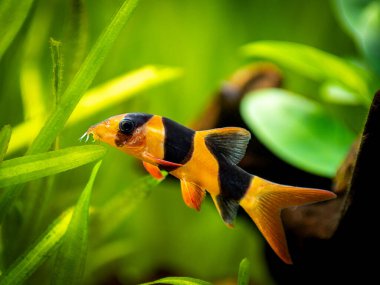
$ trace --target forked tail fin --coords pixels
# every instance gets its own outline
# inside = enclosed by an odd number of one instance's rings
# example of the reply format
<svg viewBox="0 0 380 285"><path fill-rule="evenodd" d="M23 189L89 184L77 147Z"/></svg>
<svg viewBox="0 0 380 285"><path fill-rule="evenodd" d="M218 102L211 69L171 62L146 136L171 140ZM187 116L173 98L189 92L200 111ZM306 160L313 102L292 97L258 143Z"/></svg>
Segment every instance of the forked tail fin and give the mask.
<svg viewBox="0 0 380 285"><path fill-rule="evenodd" d="M321 201L332 199L336 197L334 193L324 190L287 186L274 183L255 176L252 179L250 187L240 202L240 204L255 223L262 234L277 255L287 264L291 264L292 262L288 249L285 235L281 219L281 210L288 207L308 204Z"/></svg>

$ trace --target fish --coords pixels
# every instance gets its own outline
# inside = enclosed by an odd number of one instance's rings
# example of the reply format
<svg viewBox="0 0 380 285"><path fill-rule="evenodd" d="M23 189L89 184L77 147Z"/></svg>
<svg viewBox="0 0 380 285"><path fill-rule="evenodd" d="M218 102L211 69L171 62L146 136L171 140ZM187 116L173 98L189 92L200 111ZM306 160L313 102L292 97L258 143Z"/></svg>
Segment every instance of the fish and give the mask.
<svg viewBox="0 0 380 285"><path fill-rule="evenodd" d="M197 131L180 124L168 118L157 115L142 113L127 113L114 116L90 127L82 137L87 141L90 135L96 140L104 142L142 161L144 167L155 179L163 179L162 169L180 180L181 191L184 202L188 207L199 211L206 194L209 193L224 223L229 227L233 227L239 207L243 208L255 224L275 253L287 264L293 264L288 248L285 234L281 219L281 210L285 208L304 205L336 198L333 192L325 190L282 185L269 181L247 172L237 165L245 155L247 145L251 137L250 132L244 128L234 127L228 127Z"/></svg>

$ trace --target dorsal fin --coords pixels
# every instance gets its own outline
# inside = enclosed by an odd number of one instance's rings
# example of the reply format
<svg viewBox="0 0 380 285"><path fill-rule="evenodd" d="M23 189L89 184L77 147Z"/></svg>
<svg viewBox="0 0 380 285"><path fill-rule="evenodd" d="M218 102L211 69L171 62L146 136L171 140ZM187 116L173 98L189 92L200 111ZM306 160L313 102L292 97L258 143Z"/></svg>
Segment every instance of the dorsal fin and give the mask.
<svg viewBox="0 0 380 285"><path fill-rule="evenodd" d="M205 142L208 148L212 149L214 153L223 155L228 161L234 164L239 163L244 156L246 151L247 145L251 137L250 132L245 129L236 127L227 127L225 128L221 128L204 131L205 135Z"/></svg>

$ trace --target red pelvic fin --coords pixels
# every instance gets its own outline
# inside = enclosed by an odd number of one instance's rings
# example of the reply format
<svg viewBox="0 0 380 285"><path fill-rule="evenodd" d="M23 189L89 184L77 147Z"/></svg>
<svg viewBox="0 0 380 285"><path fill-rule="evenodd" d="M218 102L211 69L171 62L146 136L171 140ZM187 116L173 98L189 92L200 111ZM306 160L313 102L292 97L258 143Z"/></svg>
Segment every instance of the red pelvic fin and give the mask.
<svg viewBox="0 0 380 285"><path fill-rule="evenodd" d="M182 195L184 201L187 206L194 209L198 211L200 210L201 204L205 196L205 191L196 185L186 181L182 180L179 181L181 181L181 185Z"/></svg>
<svg viewBox="0 0 380 285"><path fill-rule="evenodd" d="M163 179L164 177L159 168L158 167L147 162L143 161L143 165L146 170L155 178L159 180Z"/></svg>

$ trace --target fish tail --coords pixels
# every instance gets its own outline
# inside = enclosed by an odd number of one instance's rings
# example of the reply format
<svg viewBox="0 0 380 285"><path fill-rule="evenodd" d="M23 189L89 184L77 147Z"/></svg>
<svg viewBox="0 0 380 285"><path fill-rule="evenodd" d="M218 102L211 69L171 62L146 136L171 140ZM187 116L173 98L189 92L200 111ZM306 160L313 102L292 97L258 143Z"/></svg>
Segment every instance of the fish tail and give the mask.
<svg viewBox="0 0 380 285"><path fill-rule="evenodd" d="M285 235L281 219L281 209L289 207L303 205L335 198L335 194L329 191L316 189L294 187L277 184L263 179L256 176L253 176L249 187L242 199L240 201L240 205L244 209L254 222L269 244L278 256L287 264L292 264L292 262L288 249Z"/></svg>

